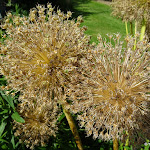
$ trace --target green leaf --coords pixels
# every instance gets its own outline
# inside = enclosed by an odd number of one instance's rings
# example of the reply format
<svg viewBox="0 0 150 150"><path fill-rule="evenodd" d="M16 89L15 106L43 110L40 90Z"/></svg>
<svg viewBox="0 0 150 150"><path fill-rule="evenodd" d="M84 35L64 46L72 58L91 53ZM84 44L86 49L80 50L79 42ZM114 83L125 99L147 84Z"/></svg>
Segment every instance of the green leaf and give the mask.
<svg viewBox="0 0 150 150"><path fill-rule="evenodd" d="M15 143L14 136L12 136L11 140L12 146L13 144L13 149L17 148L16 147Z"/></svg>
<svg viewBox="0 0 150 150"><path fill-rule="evenodd" d="M19 141L18 141L15 146L16 149L20 143ZM22 150L23 150L23 149L22 148Z"/></svg>
<svg viewBox="0 0 150 150"><path fill-rule="evenodd" d="M0 126L0 136L1 136L4 130L7 123L6 122L2 122Z"/></svg>
<svg viewBox="0 0 150 150"><path fill-rule="evenodd" d="M1 114L9 113L8 112L8 110L6 109L1 112L0 113Z"/></svg>
<svg viewBox="0 0 150 150"><path fill-rule="evenodd" d="M2 136L0 138L1 139L6 136L6 134L9 132L7 131L5 132L4 132Z"/></svg>
<svg viewBox="0 0 150 150"><path fill-rule="evenodd" d="M3 120L6 120L9 116L8 115L4 115L3 118Z"/></svg>
<svg viewBox="0 0 150 150"><path fill-rule="evenodd" d="M124 146L125 149L129 150L130 148L128 146Z"/></svg>
<svg viewBox="0 0 150 150"><path fill-rule="evenodd" d="M1 94L3 99L5 99L10 106L14 109L15 109L14 103L13 102L14 98L9 95L6 96L1 90L0 92Z"/></svg>
<svg viewBox="0 0 150 150"><path fill-rule="evenodd" d="M0 138L0 142L2 142L9 143L9 142L5 140Z"/></svg>
<svg viewBox="0 0 150 150"><path fill-rule="evenodd" d="M0 95L0 101L2 101L2 97Z"/></svg>
<svg viewBox="0 0 150 150"><path fill-rule="evenodd" d="M3 149L4 149L8 150L8 146L5 144L0 147Z"/></svg>
<svg viewBox="0 0 150 150"><path fill-rule="evenodd" d="M25 120L17 113L19 112L14 112L11 116L13 120L14 120L21 123L25 123Z"/></svg>
<svg viewBox="0 0 150 150"><path fill-rule="evenodd" d="M0 81L7 80L4 78L0 78Z"/></svg>
<svg viewBox="0 0 150 150"><path fill-rule="evenodd" d="M62 115L59 117L58 122L60 122L65 118L65 114L63 112Z"/></svg>

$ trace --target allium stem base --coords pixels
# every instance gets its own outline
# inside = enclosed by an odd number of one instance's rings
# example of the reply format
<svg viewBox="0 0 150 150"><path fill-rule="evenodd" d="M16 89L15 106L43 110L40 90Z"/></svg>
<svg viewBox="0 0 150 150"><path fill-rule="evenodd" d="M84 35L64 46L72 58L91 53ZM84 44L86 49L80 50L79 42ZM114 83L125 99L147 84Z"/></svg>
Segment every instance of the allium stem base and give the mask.
<svg viewBox="0 0 150 150"><path fill-rule="evenodd" d="M141 31L140 40L143 40L144 34L145 36L146 26L146 21L147 20L143 19Z"/></svg>
<svg viewBox="0 0 150 150"><path fill-rule="evenodd" d="M63 111L65 115L69 125L74 137L76 143L79 150L83 150L82 144L78 131L72 116L70 112L63 107Z"/></svg>
<svg viewBox="0 0 150 150"><path fill-rule="evenodd" d="M113 150L118 150L118 141L116 137L113 141Z"/></svg>

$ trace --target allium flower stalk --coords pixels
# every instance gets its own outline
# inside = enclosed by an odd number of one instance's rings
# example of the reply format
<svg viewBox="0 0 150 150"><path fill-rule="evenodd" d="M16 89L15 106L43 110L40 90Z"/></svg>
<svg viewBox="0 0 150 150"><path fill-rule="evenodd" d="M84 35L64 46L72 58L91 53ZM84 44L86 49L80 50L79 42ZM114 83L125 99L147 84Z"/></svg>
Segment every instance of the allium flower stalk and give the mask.
<svg viewBox="0 0 150 150"><path fill-rule="evenodd" d="M102 40L101 36L99 36L100 43L92 50L89 50L89 55L80 62L80 68L78 68L79 74L72 77L72 83L68 84L72 90L68 90L68 94L72 99L72 105L68 105L73 112L78 114L78 118L77 118L80 122L80 126L85 128L88 136L93 135L93 139L99 138L105 140L125 140L126 136L123 132L127 132L131 142L134 138L135 141L141 138L138 133L144 134L144 137L150 138L150 108L149 90L150 84L150 56L149 52L150 48L150 44L145 40L137 42L135 51L132 50L134 43L134 39L131 37L126 38L127 46L125 49L122 44L124 43L120 42L120 37L117 33L116 38L109 36L112 41L114 38L115 46Z"/></svg>
<svg viewBox="0 0 150 150"><path fill-rule="evenodd" d="M22 123L15 122L14 129L16 130L15 135L15 136L19 136L22 142L25 142L27 147L30 147L30 149L34 149L34 147L40 145L45 146L46 142L48 142L50 136L55 136L55 134L58 129L56 123L58 115L58 108L56 103L48 102L47 103L40 100L38 101L34 102L28 102L19 104L18 109L18 110L23 117L25 121L26 122L22 124Z"/></svg>
<svg viewBox="0 0 150 150"><path fill-rule="evenodd" d="M124 21L125 21L126 27L126 31L128 34L127 23L128 22L130 22L130 30L131 34L135 34L133 32L133 24L135 24L135 33L136 31L137 26L141 27L141 35L140 40L142 40L145 34L145 30L148 37L150 33L149 32L150 13L150 0L123 0L125 1L119 0L115 0L112 5L113 10L112 14L120 18ZM149 38L150 40L150 37Z"/></svg>
<svg viewBox="0 0 150 150"><path fill-rule="evenodd" d="M56 12L53 11L51 4L47 4L47 9L45 6L39 5L35 8L31 9L30 12L29 17L23 16L15 16L10 13L7 13L7 17L5 18L4 23L0 26L4 29L6 29L6 34L2 36L7 38L1 46L0 51L0 73L6 76L8 83L8 87L17 91L20 91L21 95L20 95L19 99L23 105L27 103L31 103L39 101L47 103L47 102L52 103L52 101L60 102L65 98L64 93L66 89L65 87L68 82L70 82L70 72L76 69L78 65L77 61L81 59L83 55L87 53L87 49L89 41L89 37L83 34L87 27L79 27L82 18L80 15L75 22L75 20L70 20L72 13L69 11L65 14L59 10ZM34 115L34 113L30 115Z"/></svg>
<svg viewBox="0 0 150 150"><path fill-rule="evenodd" d="M127 21L131 22L136 20L137 21L141 20L142 21L144 17L147 20L149 20L149 16L150 10L149 11L150 5L150 0L123 0L125 1L119 0L114 0L113 4L112 5L113 10L112 14L119 17L120 18L124 20L122 21Z"/></svg>

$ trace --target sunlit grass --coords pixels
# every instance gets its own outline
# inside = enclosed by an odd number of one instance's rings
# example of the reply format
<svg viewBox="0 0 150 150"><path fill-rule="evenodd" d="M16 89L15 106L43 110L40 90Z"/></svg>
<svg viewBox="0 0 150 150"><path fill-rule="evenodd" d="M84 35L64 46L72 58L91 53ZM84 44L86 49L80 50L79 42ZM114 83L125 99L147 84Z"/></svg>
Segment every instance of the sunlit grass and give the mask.
<svg viewBox="0 0 150 150"><path fill-rule="evenodd" d="M122 38L126 35L125 30L125 25L121 20L116 18L111 15L111 7L109 6L108 5L93 1L89 1L86 3L79 3L75 8L77 15L82 15L84 20L85 21L81 24L88 27L88 31L87 29L86 33L92 36L91 41L91 42L95 41L93 42L97 41L97 35L100 34L103 36L101 37L107 37L106 34L120 33L122 37Z"/></svg>

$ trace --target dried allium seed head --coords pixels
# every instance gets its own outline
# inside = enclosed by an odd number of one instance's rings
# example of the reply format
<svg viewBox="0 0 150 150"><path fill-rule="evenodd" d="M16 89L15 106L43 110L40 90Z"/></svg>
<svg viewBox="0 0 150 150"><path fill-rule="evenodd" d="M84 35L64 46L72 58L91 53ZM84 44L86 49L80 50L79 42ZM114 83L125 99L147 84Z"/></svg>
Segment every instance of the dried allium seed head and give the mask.
<svg viewBox="0 0 150 150"><path fill-rule="evenodd" d="M57 13L52 10L51 4L48 4L47 8L39 4L36 8L30 10L29 18L24 16L23 17L10 15L9 13L1 28L6 28L6 32L9 37L3 42L5 42L1 47L0 52L6 56L0 56L0 72L7 77L9 85L12 88L23 92L25 97L32 89L38 94L42 89L48 94L49 92L49 97L53 97L52 90L55 95L61 95L61 88L69 79L69 72L75 69L77 64L76 61L86 52L86 48L90 39L84 35L84 30L78 27L79 23L80 25L81 18L77 21L67 19L72 16L70 11L65 15L58 9ZM12 22L5 21L11 17Z"/></svg>
<svg viewBox="0 0 150 150"><path fill-rule="evenodd" d="M16 129L15 136L19 136L21 140L21 141L26 143L27 147L29 146L32 150L34 147L35 146L40 145L44 146L45 143L48 142L50 136L55 136L56 131L57 131L56 120L58 113L58 109L56 103L51 103L49 102L47 103L39 101L34 102L29 101L31 102L24 102L20 104L18 110L23 117L25 121L25 123L24 124L16 122L15 121L14 129Z"/></svg>
<svg viewBox="0 0 150 150"><path fill-rule="evenodd" d="M120 41L120 37L117 33L116 38L111 37L114 38L115 46L111 46L113 45L104 41L100 38L100 42L95 49L90 51L88 57L84 59L82 59L79 70L80 74L72 77L72 82L68 86L73 90L68 91L68 95L73 99L72 105L67 106L75 113L81 112L78 116L78 118L81 122L80 126L84 126L87 132L87 135L91 135L93 132L93 138L101 138L105 140L115 139L115 138L123 140L124 136L123 131L127 131L129 134L131 139L135 137L135 133L141 132L150 139L149 130L150 132L150 121L149 123L150 116L150 112L149 108L150 104L149 94L150 80L149 76L150 72L149 68L150 62L149 48L150 43L147 43L147 41L139 41L136 46L136 50L133 50L134 43L134 39L129 37L128 38L127 48L124 48L122 43Z"/></svg>
<svg viewBox="0 0 150 150"><path fill-rule="evenodd" d="M143 20L144 17L146 20L150 20L149 16L150 14L150 0L123 0L125 1L119 0L115 0L112 5L113 11L113 13L112 14L121 18L125 21L132 21L137 20L135 21Z"/></svg>

